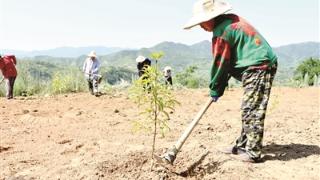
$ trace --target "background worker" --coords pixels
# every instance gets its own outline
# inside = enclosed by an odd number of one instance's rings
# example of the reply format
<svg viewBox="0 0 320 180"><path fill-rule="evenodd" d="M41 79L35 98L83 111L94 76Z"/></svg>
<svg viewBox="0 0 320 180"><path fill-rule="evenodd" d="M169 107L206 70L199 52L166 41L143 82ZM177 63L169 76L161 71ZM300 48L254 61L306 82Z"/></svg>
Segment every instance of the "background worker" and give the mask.
<svg viewBox="0 0 320 180"><path fill-rule="evenodd" d="M168 84L172 85L173 84L172 81L172 68L170 66L166 66L164 69L163 74L164 72L165 81L166 86Z"/></svg>
<svg viewBox="0 0 320 180"><path fill-rule="evenodd" d="M150 60L147 58L143 56L139 56L136 58L138 73L140 79L142 76L143 81L144 80L148 79L148 76L144 75L146 71L145 70L149 67L151 66L151 60ZM148 83L144 86L144 90L145 88L146 90L150 91L149 83Z"/></svg>
<svg viewBox="0 0 320 180"><path fill-rule="evenodd" d="M147 58L143 56L139 56L136 58L138 73L139 77L141 77L145 72L145 68L148 68L146 67L151 66L151 61Z"/></svg>
<svg viewBox="0 0 320 180"><path fill-rule="evenodd" d="M13 99L13 95L14 85L17 75L16 64L17 64L16 57L13 55L6 55L2 57L0 54L0 69L4 78L4 79L6 82L6 98L9 99Z"/></svg>
<svg viewBox="0 0 320 180"><path fill-rule="evenodd" d="M241 108L242 129L240 136L232 147L223 149L222 151L229 154L239 154L239 159L248 162L259 162L261 159L262 142L264 130L264 121L272 84L277 68L277 58L271 47L260 33L251 25L245 20L239 16L234 14L224 14L232 8L227 2L217 0L198 0L194 5L193 16L185 26L185 29L189 29L195 26L200 25L205 31L213 33L212 43L213 61L211 69L210 92L213 101L216 102L223 95L229 79L231 77L241 81L244 91Z"/></svg>
<svg viewBox="0 0 320 180"><path fill-rule="evenodd" d="M100 81L101 75L99 75L100 62L96 55L95 51L91 51L90 53L84 62L83 67L83 71L85 74L86 79L88 83L89 89L89 90L92 95L99 96L98 85Z"/></svg>

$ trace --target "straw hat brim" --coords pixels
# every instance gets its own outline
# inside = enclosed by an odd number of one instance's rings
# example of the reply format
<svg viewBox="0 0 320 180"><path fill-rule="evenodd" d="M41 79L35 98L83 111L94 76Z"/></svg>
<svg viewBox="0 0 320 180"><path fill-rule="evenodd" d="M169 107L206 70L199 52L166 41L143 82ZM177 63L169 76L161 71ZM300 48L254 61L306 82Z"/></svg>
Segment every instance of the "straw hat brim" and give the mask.
<svg viewBox="0 0 320 180"><path fill-rule="evenodd" d="M136 58L136 62L139 63L143 62L143 60L144 62L146 58L142 56L140 56Z"/></svg>
<svg viewBox="0 0 320 180"><path fill-rule="evenodd" d="M219 10L214 11L210 13L203 13L195 15L185 24L184 29L186 29L187 30L200 24L203 22L209 21L209 20L214 18L231 10L232 10L232 8L230 4L225 4L224 6L221 6L220 5Z"/></svg>
<svg viewBox="0 0 320 180"><path fill-rule="evenodd" d="M173 69L169 66L167 66L163 69L166 70L170 70Z"/></svg>
<svg viewBox="0 0 320 180"><path fill-rule="evenodd" d="M94 58L98 57L94 54L89 54L86 56L90 57L94 57Z"/></svg>

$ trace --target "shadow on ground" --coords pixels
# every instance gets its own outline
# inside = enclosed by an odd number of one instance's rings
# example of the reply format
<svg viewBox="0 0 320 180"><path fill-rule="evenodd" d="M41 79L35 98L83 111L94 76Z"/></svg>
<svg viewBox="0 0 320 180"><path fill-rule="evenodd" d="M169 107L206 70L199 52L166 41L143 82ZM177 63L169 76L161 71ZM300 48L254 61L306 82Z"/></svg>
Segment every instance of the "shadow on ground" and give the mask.
<svg viewBox="0 0 320 180"><path fill-rule="evenodd" d="M277 160L284 161L288 161L296 159L305 158L309 156L316 155L320 155L320 147L316 145L293 144L285 145L271 144L264 147L264 154L267 154L263 157L263 161Z"/></svg>
<svg viewBox="0 0 320 180"><path fill-rule="evenodd" d="M176 172L175 174L181 177L188 178L192 178L201 179L207 174L211 174L215 172L225 161L222 161L222 162L209 159L205 161L206 157L212 152L208 151L206 153L202 154L199 158L192 163L188 165L181 171L180 172Z"/></svg>

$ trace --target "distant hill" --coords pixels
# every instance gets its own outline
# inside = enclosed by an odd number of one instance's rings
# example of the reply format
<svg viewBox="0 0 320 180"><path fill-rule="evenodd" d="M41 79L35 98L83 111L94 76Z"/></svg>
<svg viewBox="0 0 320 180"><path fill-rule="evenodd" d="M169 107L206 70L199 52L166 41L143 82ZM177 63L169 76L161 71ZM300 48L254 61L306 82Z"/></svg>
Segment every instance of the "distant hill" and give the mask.
<svg viewBox="0 0 320 180"><path fill-rule="evenodd" d="M183 71L187 66L194 65L198 66L200 76L207 77L209 76L209 70L211 66L212 61L211 48L211 42L207 41L203 41L192 45L187 45L179 43L169 42L163 42L153 47L148 48L144 48L137 50L127 50L114 53L104 56L100 58L105 66L119 66L126 67L130 69L135 70L136 65L135 58L139 55L143 55L147 57L154 51L163 51L165 55L160 63L162 67L168 65L172 66L175 72ZM305 59L311 57L320 57L320 42L306 42L304 43L294 44L273 48L278 57L279 67L278 65L277 81L283 83L288 81L293 75L295 69L298 64Z"/></svg>
<svg viewBox="0 0 320 180"><path fill-rule="evenodd" d="M318 42L303 42L305 43L292 44L275 48L274 49L276 53L278 56L279 60L282 65L293 67L306 58L311 57L320 57L320 43Z"/></svg>
<svg viewBox="0 0 320 180"><path fill-rule="evenodd" d="M86 47L62 47L51 49L45 50L27 51L23 51L6 49L0 50L1 53L6 54L14 54L18 57L28 57L43 56L62 57L70 58L71 57L75 58L84 55L88 54L90 51L94 50L98 53L96 54L105 55L117 52L125 49L121 48L113 47L93 46L90 46Z"/></svg>
<svg viewBox="0 0 320 180"><path fill-rule="evenodd" d="M106 65L119 66L134 67L135 69L136 65L135 59L138 55L142 55L148 57L152 52L159 51L163 51L165 54L160 63L162 66L169 65L174 67L175 71L181 71L186 67L190 65L197 65L203 67L208 65L211 61L211 46L209 41L204 41L191 45L187 45L179 43L169 42L163 42L152 47L148 48L144 48L137 50L126 50L99 57Z"/></svg>
<svg viewBox="0 0 320 180"><path fill-rule="evenodd" d="M209 76L209 71L212 62L211 47L211 42L207 41L203 41L192 45L188 45L180 43L168 42L163 42L149 48L144 48L136 50L122 50L115 48L94 47L72 48L59 48L52 50L37 52L32 52L37 56L35 57L21 58L27 60L31 60L44 61L52 63L57 63L67 65L73 65L81 67L87 53L94 49L95 49L102 63L102 67L109 67L111 66L129 68L128 69L136 71L136 64L135 60L138 55L143 55L147 57L154 51L163 51L166 55L161 59L160 64L162 67L168 65L173 67L174 73L180 72L190 65L194 65L198 66L200 76L206 77ZM305 43L292 44L284 46L276 47L274 49L278 57L279 66L277 76L283 83L291 78L297 65L306 58L313 57L320 58L320 42L303 42ZM57 55L59 54L65 58L53 57L49 53ZM83 54L82 56L72 57L77 54ZM38 54L44 54L47 56L38 56ZM113 51L118 51L116 52L110 53Z"/></svg>
<svg viewBox="0 0 320 180"><path fill-rule="evenodd" d="M37 56L36 60L40 57L45 57L50 56L57 60L61 57L65 58L83 59L85 55L89 53L91 50L95 50L104 62L105 61L106 65L127 66L135 66L135 58L139 55L149 56L152 51L162 51L166 54L163 59L163 63L181 67L191 64L197 64L210 63L212 58L211 53L211 42L207 41L202 41L192 45L187 45L180 43L168 42L166 41L149 48L144 48L136 50L125 49L114 47L93 46L87 47L61 47L53 49L38 51L27 51L5 50L0 50L1 54L14 54L19 57L27 57L28 59L32 59ZM305 43L291 44L273 48L278 56L280 65L288 67L294 67L302 60L309 57L320 57L320 42L303 42Z"/></svg>
<svg viewBox="0 0 320 180"><path fill-rule="evenodd" d="M171 42L163 42L153 47L149 48L145 48L138 50L127 50L114 53L101 57L102 60L106 62L107 65L126 66L135 66L135 58L139 55L149 56L151 52L156 51L163 51L165 55L161 63L162 64L174 66L178 71L189 65L196 64L205 67L199 67L207 69L211 62L212 57L211 52L211 42L207 41L203 41L189 46L184 44ZM311 57L320 57L320 42L306 42L304 43L294 44L273 48L278 56L280 66L290 68L294 67L300 62L306 58Z"/></svg>

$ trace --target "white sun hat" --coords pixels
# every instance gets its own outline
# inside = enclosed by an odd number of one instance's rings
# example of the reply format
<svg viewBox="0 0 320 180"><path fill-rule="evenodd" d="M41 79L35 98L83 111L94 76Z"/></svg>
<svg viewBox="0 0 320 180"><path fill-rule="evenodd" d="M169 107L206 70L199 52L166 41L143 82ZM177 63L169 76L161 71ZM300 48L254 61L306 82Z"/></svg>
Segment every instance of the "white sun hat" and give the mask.
<svg viewBox="0 0 320 180"><path fill-rule="evenodd" d="M195 26L199 25L200 23L205 22L229 11L232 9L231 5L227 2L220 0L199 0L194 4L193 11L193 16L187 23L184 27L184 29L190 29Z"/></svg>
<svg viewBox="0 0 320 180"><path fill-rule="evenodd" d="M95 57L96 59L97 56L95 51L92 51L86 56L91 57Z"/></svg>
<svg viewBox="0 0 320 180"><path fill-rule="evenodd" d="M163 69L166 70L164 71L171 70L173 69L169 66L167 66Z"/></svg>
<svg viewBox="0 0 320 180"><path fill-rule="evenodd" d="M143 62L146 58L145 57L140 55L140 57L139 55L136 59L136 62L139 63Z"/></svg>

